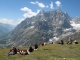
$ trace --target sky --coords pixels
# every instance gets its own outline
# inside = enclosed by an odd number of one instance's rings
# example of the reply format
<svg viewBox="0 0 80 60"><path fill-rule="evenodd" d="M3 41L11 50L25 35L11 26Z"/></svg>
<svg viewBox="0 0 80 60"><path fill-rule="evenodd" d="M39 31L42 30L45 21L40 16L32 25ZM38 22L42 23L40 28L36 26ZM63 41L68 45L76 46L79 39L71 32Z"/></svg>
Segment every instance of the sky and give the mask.
<svg viewBox="0 0 80 60"><path fill-rule="evenodd" d="M77 16L80 17L80 0L0 0L0 22L3 23L7 24L16 25L18 24L26 18L31 18L29 17L36 16L39 12L41 10L48 11L52 11L57 9L61 9L63 12L67 12L69 15L69 16L73 17Z"/></svg>

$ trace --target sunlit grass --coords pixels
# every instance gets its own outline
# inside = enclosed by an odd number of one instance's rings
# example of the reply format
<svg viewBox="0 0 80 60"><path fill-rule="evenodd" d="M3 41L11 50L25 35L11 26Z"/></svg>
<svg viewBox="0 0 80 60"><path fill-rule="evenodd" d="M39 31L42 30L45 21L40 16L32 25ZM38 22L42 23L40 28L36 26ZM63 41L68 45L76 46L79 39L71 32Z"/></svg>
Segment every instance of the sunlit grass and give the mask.
<svg viewBox="0 0 80 60"><path fill-rule="evenodd" d="M44 46L39 46L38 50L33 51L30 55L21 55L19 54L8 56L8 51L9 53L10 48L0 49L0 59L3 60L80 60L79 56L80 58L80 44L73 44L69 45L65 44L64 45L56 44L49 44ZM24 50L25 48L27 51L28 47L24 46L26 47L17 47ZM79 40L79 42L80 42L80 41Z"/></svg>

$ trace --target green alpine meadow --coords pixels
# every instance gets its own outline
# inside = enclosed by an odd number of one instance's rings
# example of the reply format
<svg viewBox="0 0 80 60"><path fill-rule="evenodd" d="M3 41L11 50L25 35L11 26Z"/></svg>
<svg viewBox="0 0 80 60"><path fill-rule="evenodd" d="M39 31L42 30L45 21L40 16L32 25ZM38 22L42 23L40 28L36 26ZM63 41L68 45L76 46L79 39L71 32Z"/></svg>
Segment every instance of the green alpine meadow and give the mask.
<svg viewBox="0 0 80 60"><path fill-rule="evenodd" d="M55 43L56 44L51 44L43 45L45 46L39 45L39 46L37 50L35 50L28 55L23 55L17 54L8 56L8 53L11 48L8 48L0 49L0 59L3 60L80 60L80 42L78 39L79 44L69 44L71 45L66 44L66 43L65 41L64 45L59 44ZM26 48L26 50L30 48L27 46L23 46L25 47L16 47L23 50L25 50Z"/></svg>

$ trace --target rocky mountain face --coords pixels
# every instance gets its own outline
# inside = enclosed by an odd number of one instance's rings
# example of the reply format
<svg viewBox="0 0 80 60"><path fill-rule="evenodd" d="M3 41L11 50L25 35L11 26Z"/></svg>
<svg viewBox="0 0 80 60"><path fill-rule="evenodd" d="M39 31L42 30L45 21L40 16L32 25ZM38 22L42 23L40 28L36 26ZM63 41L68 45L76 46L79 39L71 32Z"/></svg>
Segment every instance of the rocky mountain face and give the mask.
<svg viewBox="0 0 80 60"><path fill-rule="evenodd" d="M76 16L77 17L72 18L72 21L76 23L76 24L80 24L80 18Z"/></svg>
<svg viewBox="0 0 80 60"><path fill-rule="evenodd" d="M80 40L80 31L78 31L72 34L70 34L62 38L62 40L68 40L70 36L72 39L73 40Z"/></svg>
<svg viewBox="0 0 80 60"><path fill-rule="evenodd" d="M23 21L10 33L8 37L9 37L9 39L7 43L7 45L11 45L22 46L26 45L30 46L36 44L36 43L39 44L44 41L46 42L50 40L48 39L51 39L55 41L55 37L58 38L64 37L65 36L69 34L70 33L74 33L75 31L71 25L70 22L72 20L70 16L66 13L62 12L59 8L58 10L46 12L44 11L39 11L41 12L36 15L36 16L29 18L27 18Z"/></svg>
<svg viewBox="0 0 80 60"><path fill-rule="evenodd" d="M78 31L80 30L80 18L76 16L77 17L72 18L71 22L70 20L71 25L73 28L74 29Z"/></svg>
<svg viewBox="0 0 80 60"><path fill-rule="evenodd" d="M61 38L64 40L66 40L70 37L72 37L73 40L80 40L80 18L77 16L71 19L73 20L69 21L71 22L71 25L73 28L74 29L77 31L75 33L67 35L68 36Z"/></svg>

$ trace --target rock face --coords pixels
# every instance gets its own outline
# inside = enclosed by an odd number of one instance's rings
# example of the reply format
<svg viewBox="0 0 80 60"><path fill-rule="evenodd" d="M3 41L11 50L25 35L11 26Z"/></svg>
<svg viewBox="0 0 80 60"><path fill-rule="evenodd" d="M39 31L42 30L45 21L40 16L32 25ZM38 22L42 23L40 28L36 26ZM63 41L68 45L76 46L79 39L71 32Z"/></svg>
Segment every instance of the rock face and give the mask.
<svg viewBox="0 0 80 60"><path fill-rule="evenodd" d="M26 45L30 46L35 44L35 43L39 44L43 41L47 42L48 41L50 40L48 39L53 39L55 36L57 38L58 36L58 38L65 35L69 33L71 33L75 32L75 31L71 25L70 24L71 18L68 14L63 12L59 9L58 10L46 12L42 11L40 11L40 13L33 17L29 18L27 18L23 21L9 34L9 38L10 38L7 43L7 44L12 45L22 46Z"/></svg>

